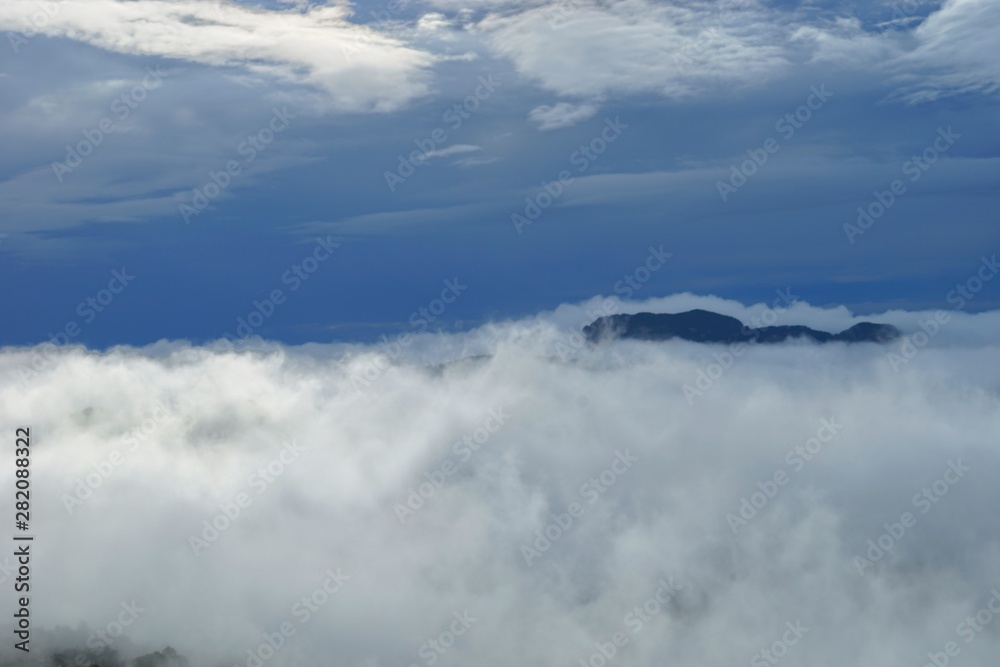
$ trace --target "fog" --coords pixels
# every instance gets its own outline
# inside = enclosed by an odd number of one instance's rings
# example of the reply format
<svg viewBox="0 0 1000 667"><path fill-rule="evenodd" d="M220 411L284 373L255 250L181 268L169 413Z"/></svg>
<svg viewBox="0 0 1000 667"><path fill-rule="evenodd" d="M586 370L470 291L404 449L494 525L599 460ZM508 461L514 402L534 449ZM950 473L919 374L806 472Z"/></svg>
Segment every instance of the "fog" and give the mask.
<svg viewBox="0 0 1000 667"><path fill-rule="evenodd" d="M679 295L640 304L594 299L519 321L497 322L464 333L423 333L370 346L338 344L293 347L253 340L235 350L223 341L202 347L167 340L143 349L9 348L0 351L0 413L12 445L15 426L32 428L32 658L87 642L132 657L170 645L196 665L593 665L722 667L769 664L876 667L990 663L1000 651L1000 574L999 507L1000 313L891 312L857 318L844 308L746 306L712 297ZM624 341L585 345L578 331L596 315L645 310L674 312L696 306L768 324L801 324L836 332L860 320L894 323L907 335L893 344L759 344L734 357L725 346ZM6 480L12 480L12 453L0 462ZM5 594L2 612L10 620L14 601ZM1 572L10 587L12 557ZM8 640L0 659L16 658Z"/></svg>

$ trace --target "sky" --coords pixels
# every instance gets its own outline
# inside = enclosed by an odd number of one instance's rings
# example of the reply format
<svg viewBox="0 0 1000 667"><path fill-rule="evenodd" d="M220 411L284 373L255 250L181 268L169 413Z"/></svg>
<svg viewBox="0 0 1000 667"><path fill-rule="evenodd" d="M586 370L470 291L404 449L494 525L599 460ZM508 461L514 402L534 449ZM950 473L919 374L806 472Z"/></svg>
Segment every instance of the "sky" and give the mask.
<svg viewBox="0 0 1000 667"><path fill-rule="evenodd" d="M0 207L0 277L5 283L0 344L146 345L162 339L203 343L236 334L243 318L254 337L289 343L373 340L412 329L411 316L457 282L463 293L425 328L452 331L528 316L599 295L647 299L688 292L759 304L786 288L808 303L874 314L893 309L951 308L946 295L996 251L998 46L1000 6L988 1L867 3L734 0L725 2L427 0L401 3L223 2L192 0L8 0L0 5ZM973 311L997 308L996 290L986 289L965 307ZM653 248L670 255L660 268L634 276Z"/></svg>
<svg viewBox="0 0 1000 667"><path fill-rule="evenodd" d="M0 667L43 664L151 667L141 656L173 647L189 662L163 658L152 667L734 667L939 667L990 664L1000 652L1000 452L1000 310L997 212L1000 2L981 0L870 2L729 0L418 0L384 3L184 0L3 0L0 4L0 380L0 428L14 445L0 461L0 484L31 487L17 536L32 536L27 575L6 548L0 556L0 586L31 585L0 600ZM584 327L599 316L694 309L729 315L750 326L800 325L835 333L867 320L896 326L901 336L877 343L698 344L689 341L585 340ZM31 656L10 641L21 609L29 609Z"/></svg>

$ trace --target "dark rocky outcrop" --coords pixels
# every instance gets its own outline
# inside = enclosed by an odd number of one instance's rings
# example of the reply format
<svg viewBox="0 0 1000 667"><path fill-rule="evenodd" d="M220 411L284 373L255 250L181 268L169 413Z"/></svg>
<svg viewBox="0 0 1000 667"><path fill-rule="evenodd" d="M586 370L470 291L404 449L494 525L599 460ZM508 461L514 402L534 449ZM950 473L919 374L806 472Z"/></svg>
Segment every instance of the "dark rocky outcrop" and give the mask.
<svg viewBox="0 0 1000 667"><path fill-rule="evenodd" d="M755 328L748 327L735 318L699 309L674 314L641 313L626 315L615 315L599 318L584 328L583 332L590 341L595 342L609 338L661 341L676 338L701 343L737 343L742 342L777 343L796 338L804 338L819 342L885 342L900 337L900 331L891 325L868 322L861 322L839 333L834 334L799 325L770 326Z"/></svg>

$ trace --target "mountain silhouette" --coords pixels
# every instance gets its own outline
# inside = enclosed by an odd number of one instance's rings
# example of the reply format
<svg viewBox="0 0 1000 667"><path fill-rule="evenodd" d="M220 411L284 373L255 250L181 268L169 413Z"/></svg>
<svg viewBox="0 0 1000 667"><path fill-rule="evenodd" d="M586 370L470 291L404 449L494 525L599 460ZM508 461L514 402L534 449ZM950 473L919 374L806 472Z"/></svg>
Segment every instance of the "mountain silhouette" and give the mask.
<svg viewBox="0 0 1000 667"><path fill-rule="evenodd" d="M796 338L806 338L820 343L833 342L885 342L899 337L902 333L892 325L867 322L862 322L836 334L820 331L801 325L768 326L756 328L748 327L735 318L704 310L697 309L675 314L649 313L623 314L601 317L583 328L583 332L591 343L613 338L655 341L669 340L674 338L703 343L738 343L742 342L777 343Z"/></svg>

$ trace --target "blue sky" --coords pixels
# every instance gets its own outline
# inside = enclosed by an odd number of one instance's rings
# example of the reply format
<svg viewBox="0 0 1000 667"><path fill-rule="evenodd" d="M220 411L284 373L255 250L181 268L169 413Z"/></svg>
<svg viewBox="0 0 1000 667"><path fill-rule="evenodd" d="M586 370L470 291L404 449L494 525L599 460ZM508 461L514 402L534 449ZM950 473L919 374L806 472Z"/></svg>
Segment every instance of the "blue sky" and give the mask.
<svg viewBox="0 0 1000 667"><path fill-rule="evenodd" d="M183 338L203 343L231 332L277 289L283 298L252 333L285 342L371 339L412 328L410 317L457 279L465 288L432 326L464 328L610 294L645 262L651 245L672 257L627 297L642 299L683 292L762 302L784 287L815 305L844 304L860 313L946 306L946 294L997 250L998 109L1000 5L984 0L850 4L838 2L725 2L429 0L405 3L224 3L196 0L6 0L0 8L0 197L2 344L39 344L70 325L71 341L99 347ZM986 289L967 309L994 309L1000 298ZM859 208L880 214L858 229Z"/></svg>

